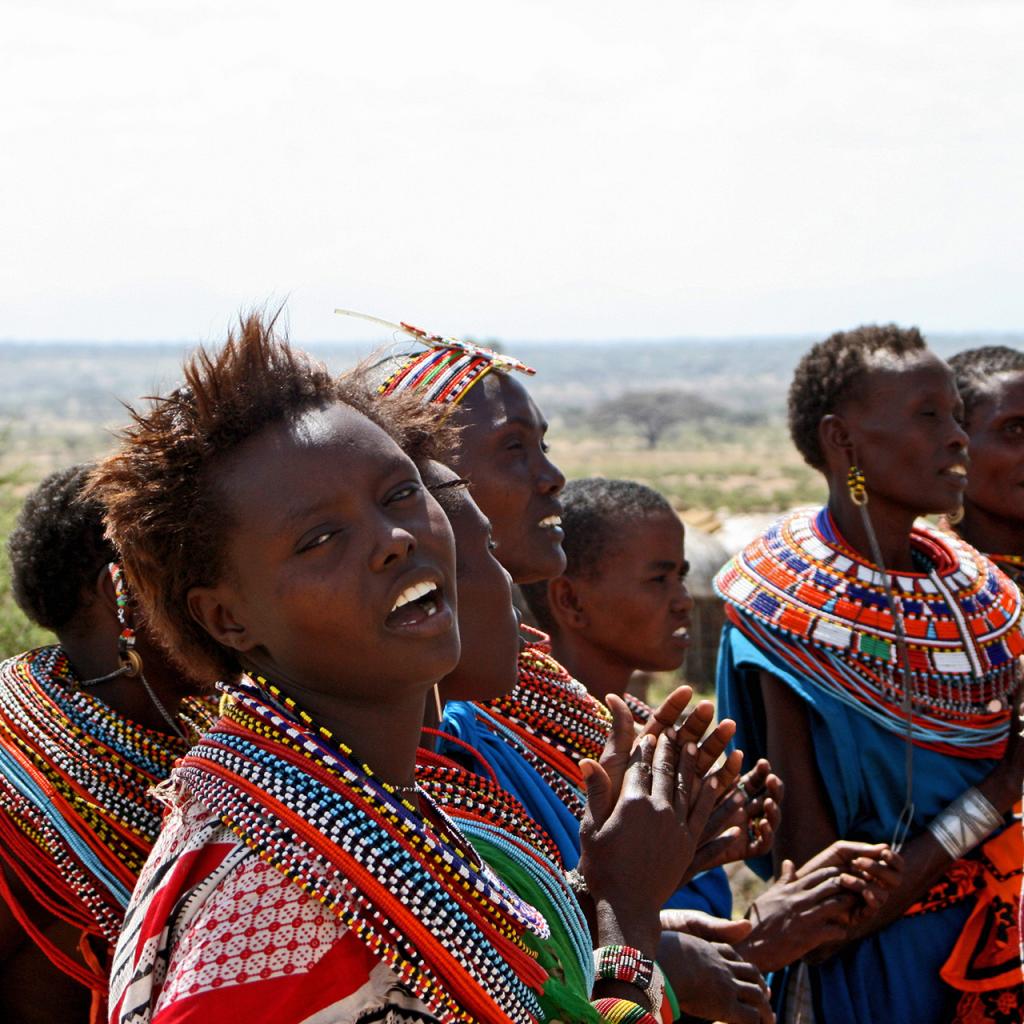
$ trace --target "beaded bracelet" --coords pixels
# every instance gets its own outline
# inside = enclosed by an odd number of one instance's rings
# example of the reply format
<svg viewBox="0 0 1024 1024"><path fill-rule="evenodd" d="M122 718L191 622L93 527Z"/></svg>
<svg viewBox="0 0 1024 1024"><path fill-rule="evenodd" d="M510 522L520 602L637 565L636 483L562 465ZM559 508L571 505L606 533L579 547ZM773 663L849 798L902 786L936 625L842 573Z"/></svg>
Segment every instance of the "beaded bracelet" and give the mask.
<svg viewBox="0 0 1024 1024"><path fill-rule="evenodd" d="M976 787L970 787L932 820L926 827L954 861L963 856L986 838L1003 823L1003 817L983 794Z"/></svg>
<svg viewBox="0 0 1024 1024"><path fill-rule="evenodd" d="M595 980L616 981L632 985L644 991L653 1010L659 1009L663 998L664 980L660 970L652 959L646 957L637 948L621 945L610 945L594 950Z"/></svg>
<svg viewBox="0 0 1024 1024"><path fill-rule="evenodd" d="M591 1003L603 1019L610 1024L659 1024L659 1020L652 1013L645 1010L638 1004L624 999L608 998L602 998Z"/></svg>

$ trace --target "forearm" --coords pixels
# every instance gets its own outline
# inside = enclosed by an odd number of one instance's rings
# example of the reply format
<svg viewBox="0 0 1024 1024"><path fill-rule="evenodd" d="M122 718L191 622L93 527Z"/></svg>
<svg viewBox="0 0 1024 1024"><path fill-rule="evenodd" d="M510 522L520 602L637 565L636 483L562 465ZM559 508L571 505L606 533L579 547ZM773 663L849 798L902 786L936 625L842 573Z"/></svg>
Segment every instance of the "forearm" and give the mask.
<svg viewBox="0 0 1024 1024"><path fill-rule="evenodd" d="M1001 828L1004 813L1016 800L1000 771L995 771L976 787L970 787L930 822L928 827L903 849L903 870L901 882L878 911L861 922L855 922L849 933L849 941L855 941L890 924L904 914L906 910L925 895L933 884L947 871L952 863L981 843L994 831Z"/></svg>
<svg viewBox="0 0 1024 1024"><path fill-rule="evenodd" d="M656 958L661 935L660 916L621 911L609 900L595 899L594 904L597 943L598 947L619 945L635 948L645 957L652 960ZM632 984L611 980L598 980L594 987L594 997L610 997L629 1000L649 1010L657 1009L649 1006L645 991Z"/></svg>

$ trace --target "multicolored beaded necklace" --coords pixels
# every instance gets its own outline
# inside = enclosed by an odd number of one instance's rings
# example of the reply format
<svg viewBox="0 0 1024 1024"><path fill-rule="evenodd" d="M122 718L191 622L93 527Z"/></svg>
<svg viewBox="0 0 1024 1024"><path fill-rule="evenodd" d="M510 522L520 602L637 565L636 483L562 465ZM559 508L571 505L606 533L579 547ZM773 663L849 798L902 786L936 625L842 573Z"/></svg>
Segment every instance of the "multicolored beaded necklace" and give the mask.
<svg viewBox="0 0 1024 1024"><path fill-rule="evenodd" d="M526 758L568 807L582 810L584 788L578 762L583 758L598 759L610 732L611 716L607 708L597 700L552 657L547 635L523 626L523 631L534 639L520 652L517 685L510 693L491 701L474 705L482 721Z"/></svg>
<svg viewBox="0 0 1024 1024"><path fill-rule="evenodd" d="M229 697L221 720L182 761L174 775L251 848L338 916L442 1021L494 1020L530 1024L543 1018L538 997L548 979L526 937L546 939L550 933L542 916L505 886L482 861L451 820L422 793L416 794L427 814L356 759L351 749L331 736L275 686L260 677L221 687Z"/></svg>
<svg viewBox="0 0 1024 1024"><path fill-rule="evenodd" d="M996 554L986 553L988 558L1010 578L1019 588L1024 587L1024 555L1002 554Z"/></svg>
<svg viewBox="0 0 1024 1024"><path fill-rule="evenodd" d="M163 808L149 790L169 776L173 763L188 747L184 740L140 726L82 690L61 647L49 646L23 653L0 664L0 855L0 859L44 910L90 935L115 942L132 889L160 829ZM19 905L0 874L2 893L22 926L55 965L78 982L98 991L106 989L105 973L94 974L53 946ZM187 700L184 716L204 725L210 718L210 705L199 697Z"/></svg>
<svg viewBox="0 0 1024 1024"><path fill-rule="evenodd" d="M817 512L802 510L784 517L727 564L715 579L716 590L726 602L729 620L764 648L772 650L834 696L894 733L905 730L903 674L898 663L895 625L886 599L882 574L839 537L826 508ZM1001 756L1010 719L1008 697L1020 680L1019 656L1024 652L1021 593L978 552L954 536L916 527L910 539L920 572L889 574L902 609L910 666L911 738L915 744L969 759Z"/></svg>
<svg viewBox="0 0 1024 1024"><path fill-rule="evenodd" d="M551 938L540 951L552 977L571 979L559 989L549 980L543 999L548 1016L564 1020L599 1020L588 1000L594 981L591 935L584 915L565 878L564 866L555 843L533 819L519 801L497 783L433 751L420 748L417 754L416 780L419 787L458 824L503 881L543 912L551 930ZM446 742L467 749L489 769L480 754L456 738L431 730L424 731Z"/></svg>

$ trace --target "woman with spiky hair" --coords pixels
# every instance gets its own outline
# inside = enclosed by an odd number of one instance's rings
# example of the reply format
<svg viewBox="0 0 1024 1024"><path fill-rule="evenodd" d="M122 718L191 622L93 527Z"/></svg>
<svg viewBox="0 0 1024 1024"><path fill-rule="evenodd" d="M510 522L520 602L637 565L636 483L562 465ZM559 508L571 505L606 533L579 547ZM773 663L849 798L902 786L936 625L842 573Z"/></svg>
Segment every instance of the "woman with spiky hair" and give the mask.
<svg viewBox="0 0 1024 1024"><path fill-rule="evenodd" d="M1017 709L1021 651L1021 597L1016 587L983 556L958 538L916 524L919 516L959 510L967 481L967 437L962 426L962 405L950 368L928 349L919 332L890 325L839 333L812 347L797 366L789 396L790 435L807 462L826 477L828 505L787 515L733 559L715 579L729 618L722 640L718 685L720 707L737 720L737 740L749 754L766 754L787 785L787 809L776 837L775 856L801 863L839 838L891 844L906 865L899 886L878 914L857 920L829 957L789 979L785 1012L828 1024L1019 1020L1023 1005L1015 907L1021 856L1020 829L1006 817L1020 796L1024 761Z"/></svg>
<svg viewBox="0 0 1024 1024"><path fill-rule="evenodd" d="M561 969L550 946L546 919L493 872L457 827L416 784L415 767L426 694L459 660L452 530L404 447L424 458L443 431L418 402L374 404L355 380L340 382L274 335L271 325L252 315L218 354L200 352L185 367L186 386L141 411L93 480L152 628L176 659L222 679L222 717L179 763L163 792L169 808L163 831L136 887L117 949L111 983L111 1021L170 1023L213 1020L352 1022L384 1020L509 1022L647 1020L659 999L652 957L659 931L657 890L638 897L630 881L644 862L681 872L714 796L713 786L690 799L695 767L670 733L631 752L619 793L599 763L586 765L593 817L591 883L604 951L595 964L583 943L569 944L581 961ZM580 916L563 878L532 857L525 864L569 919ZM585 982L569 990L566 976Z"/></svg>

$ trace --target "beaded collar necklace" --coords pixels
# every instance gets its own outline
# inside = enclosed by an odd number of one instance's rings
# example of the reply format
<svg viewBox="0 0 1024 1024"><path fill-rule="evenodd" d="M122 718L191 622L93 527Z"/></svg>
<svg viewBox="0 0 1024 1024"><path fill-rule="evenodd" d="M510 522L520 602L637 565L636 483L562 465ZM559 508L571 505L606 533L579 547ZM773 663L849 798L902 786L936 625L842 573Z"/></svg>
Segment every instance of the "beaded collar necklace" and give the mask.
<svg viewBox="0 0 1024 1024"><path fill-rule="evenodd" d="M715 589L726 602L729 620L850 706L897 733L904 728L904 683L897 655L896 633L881 574L838 536L826 508L817 512L801 510L780 520L727 564L715 579ZM1024 651L1020 592L979 553L955 536L915 527L910 540L921 572L889 574L902 607L911 673L909 697L913 713L912 738L915 743L962 757L998 757L1006 737L1009 718L1008 696L1021 678L1017 659Z"/></svg>
<svg viewBox="0 0 1024 1024"><path fill-rule="evenodd" d="M517 686L509 693L489 702L476 704L477 714L503 739L522 753L568 807L582 806L584 789L579 764L582 758L599 758L611 728L611 713L551 655L549 641L545 634L524 626L522 631L533 638L519 654Z"/></svg>
<svg viewBox="0 0 1024 1024"><path fill-rule="evenodd" d="M1024 584L1024 555L1004 554L994 554L988 553L987 557L1012 580L1020 587Z"/></svg>
<svg viewBox="0 0 1024 1024"><path fill-rule="evenodd" d="M562 963L560 973L564 974L574 967L576 975L582 975L578 994L589 993L593 985L593 965L591 937L585 917L565 878L565 869L556 844L516 798L497 783L435 752L421 748L417 753L416 780L421 789L485 849L493 847L516 864L546 896L553 935L557 932L566 937L566 946L561 955L572 956L573 966ZM475 749L454 737L431 730L424 730L449 743L466 748L488 769L485 759ZM558 1017L566 1016L559 1007Z"/></svg>
<svg viewBox="0 0 1024 1024"><path fill-rule="evenodd" d="M159 831L163 808L149 790L168 776L174 762L188 748L184 740L140 726L81 689L64 652L58 645L27 652L0 664L0 854L0 858L20 880L35 901L58 918L112 943L117 937L132 888ZM17 918L56 966L84 985L101 990L107 984L51 945L8 893L4 893ZM205 726L213 710L201 697L186 700L183 716Z"/></svg>
<svg viewBox="0 0 1024 1024"><path fill-rule="evenodd" d="M544 939L549 934L544 918L507 888L479 858L451 820L420 791L419 800L426 803L430 820L425 820L411 802L358 761L351 749L318 726L274 685L259 677L220 687L229 695L221 720L182 761L174 776L220 818L244 843L338 916L442 1021L495 1020L529 1024L542 1018L538 996L547 978L524 938L529 933Z"/></svg>

